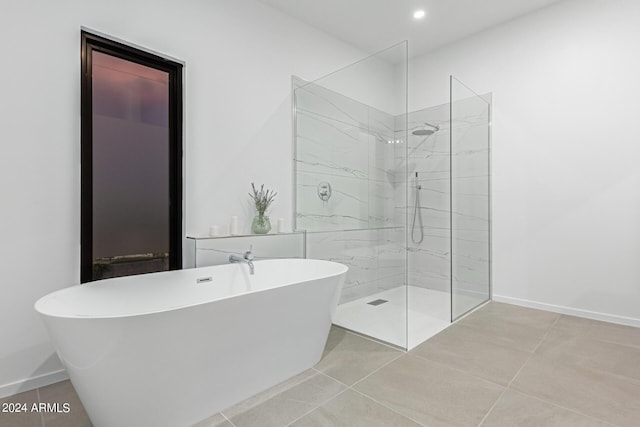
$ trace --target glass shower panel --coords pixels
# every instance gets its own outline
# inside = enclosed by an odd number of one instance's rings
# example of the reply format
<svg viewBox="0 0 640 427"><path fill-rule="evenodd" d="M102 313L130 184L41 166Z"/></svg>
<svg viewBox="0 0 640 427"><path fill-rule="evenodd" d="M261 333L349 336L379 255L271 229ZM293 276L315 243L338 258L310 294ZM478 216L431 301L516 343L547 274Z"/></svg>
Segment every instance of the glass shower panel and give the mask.
<svg viewBox="0 0 640 427"><path fill-rule="evenodd" d="M452 75L450 81L450 100L451 188L451 318L455 320L474 308L490 299L490 164L489 150L490 146L490 100L476 94Z"/></svg>
<svg viewBox="0 0 640 427"><path fill-rule="evenodd" d="M450 139L449 135L450 105L445 103L409 113L409 139L407 160L409 180L408 214L408 281L409 307L409 347L419 344L448 326L451 320L450 274L451 270L450 249Z"/></svg>
<svg viewBox="0 0 640 427"><path fill-rule="evenodd" d="M361 129L363 124L366 131L368 113L367 106L352 100L314 83L309 83L295 89L296 115L296 229L317 232L364 229L368 228L369 219L368 186L369 141L368 134Z"/></svg>
<svg viewBox="0 0 640 427"><path fill-rule="evenodd" d="M406 126L397 116L406 117L407 99L406 79L407 73L407 46L404 42L312 82L294 78L294 142L296 230L307 230L307 257L341 262L350 268L334 318L334 324L406 348L407 344L406 239Z"/></svg>

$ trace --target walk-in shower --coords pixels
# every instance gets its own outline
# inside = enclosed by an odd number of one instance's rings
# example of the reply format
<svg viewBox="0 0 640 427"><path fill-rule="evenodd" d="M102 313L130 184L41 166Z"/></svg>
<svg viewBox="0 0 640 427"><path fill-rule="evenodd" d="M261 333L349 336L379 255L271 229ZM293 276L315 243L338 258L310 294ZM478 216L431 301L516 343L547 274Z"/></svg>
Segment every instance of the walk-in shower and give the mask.
<svg viewBox="0 0 640 427"><path fill-rule="evenodd" d="M306 257L338 261L350 267L333 321L337 325L406 349L411 348L448 326L452 321L489 298L489 136L490 102L476 95L455 79L449 81L451 95L449 102L412 112L408 112L407 85L408 61L406 43L402 43L312 82L297 78L293 80L294 134L295 229L306 231ZM319 186L331 187L332 195L327 201L319 196Z"/></svg>

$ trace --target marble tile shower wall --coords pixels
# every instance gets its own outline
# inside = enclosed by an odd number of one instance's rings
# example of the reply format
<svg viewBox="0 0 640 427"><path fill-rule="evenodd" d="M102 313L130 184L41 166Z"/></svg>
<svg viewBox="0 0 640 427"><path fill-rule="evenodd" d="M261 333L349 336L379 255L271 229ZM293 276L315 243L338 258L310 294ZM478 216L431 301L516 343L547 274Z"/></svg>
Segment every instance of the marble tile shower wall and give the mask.
<svg viewBox="0 0 640 427"><path fill-rule="evenodd" d="M452 266L454 274L454 289L472 292L486 290L489 264L488 253L489 202L488 195L488 177L487 110L478 109L478 102L472 99L467 106L463 100L456 103L453 124L453 152L450 157L451 122L450 117L450 103L410 113L408 119L408 151L407 156L408 204L396 206L400 216L408 214L408 284L450 293ZM429 136L415 136L410 132L421 127L427 122L439 127L439 131ZM412 241L412 236L418 240L420 236L420 223L417 217L413 227L416 194L418 190L420 205L417 213L422 219L423 240L419 243ZM453 262L451 258L451 237L453 233ZM453 166L453 186L450 179L451 162ZM453 201L453 224L450 214Z"/></svg>
<svg viewBox="0 0 640 427"><path fill-rule="evenodd" d="M307 233L307 254L308 258L324 259L339 262L348 266L349 270L340 299L340 303L348 302L372 294L404 285L405 281L403 246L396 241L403 238L404 230L399 228L380 229L369 229Z"/></svg>
<svg viewBox="0 0 640 427"><path fill-rule="evenodd" d="M341 298L341 303L404 284L403 222L397 222L395 212L397 203L395 189L402 176L394 168L394 144L389 143L395 136L395 117L315 84L309 84L296 89L296 229L307 230L307 257L334 260L348 265L350 269ZM328 201L322 201L318 194L318 185L324 182L331 184L332 194Z"/></svg>
<svg viewBox="0 0 640 427"><path fill-rule="evenodd" d="M407 206L401 206L401 214L408 213L408 285L448 292L450 287L450 137L449 103L410 113L407 124L408 128L407 176L409 177ZM425 122L439 127L439 131L427 136L412 135L412 131L425 127ZM414 211L417 191L419 191L419 204L414 225ZM422 236L422 242L413 242ZM420 217L422 221L422 229L420 229ZM421 190L415 189L419 185Z"/></svg>

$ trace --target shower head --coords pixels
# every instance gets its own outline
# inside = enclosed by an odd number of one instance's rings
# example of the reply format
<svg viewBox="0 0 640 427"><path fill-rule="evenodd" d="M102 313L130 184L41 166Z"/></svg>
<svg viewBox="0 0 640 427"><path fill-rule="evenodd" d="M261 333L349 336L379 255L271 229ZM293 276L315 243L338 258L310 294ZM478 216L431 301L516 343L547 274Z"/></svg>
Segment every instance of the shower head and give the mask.
<svg viewBox="0 0 640 427"><path fill-rule="evenodd" d="M426 136L431 135L436 132L435 131L431 129L417 129L412 132L412 135L419 136Z"/></svg>
<svg viewBox="0 0 640 427"><path fill-rule="evenodd" d="M439 126L430 124L431 123L424 123L423 127L412 131L412 135L419 136L428 136L433 134L438 131L440 130Z"/></svg>

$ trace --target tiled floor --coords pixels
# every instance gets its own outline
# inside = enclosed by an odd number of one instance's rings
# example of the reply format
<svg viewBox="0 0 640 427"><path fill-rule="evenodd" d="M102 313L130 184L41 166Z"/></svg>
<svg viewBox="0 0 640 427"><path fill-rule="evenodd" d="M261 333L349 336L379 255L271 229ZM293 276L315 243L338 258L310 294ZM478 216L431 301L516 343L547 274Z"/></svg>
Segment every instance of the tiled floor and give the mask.
<svg viewBox="0 0 640 427"><path fill-rule="evenodd" d="M490 303L409 352L405 353L337 328L332 329L322 361L313 368L265 392L198 423L196 427L229 426L421 426L640 426L640 329L594 321L498 303ZM67 381L10 398L16 401L72 401L72 413L43 417L32 414L11 418L0 413L0 426L84 426L90 424Z"/></svg>
<svg viewBox="0 0 640 427"><path fill-rule="evenodd" d="M0 427L86 427L92 425L74 389L69 381L64 381L44 387L22 393L0 400L1 403L10 402L22 404L26 403L26 412L18 413L12 413L0 412ZM46 403L53 405L48 409L32 411L33 404ZM69 412L65 413L64 403L69 403ZM56 403L60 405L54 407Z"/></svg>

